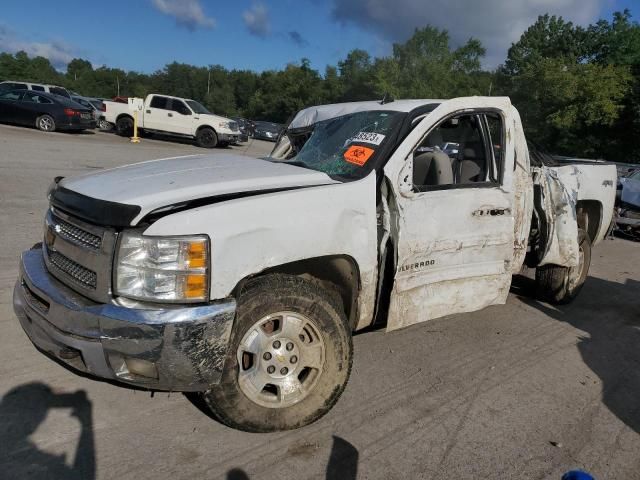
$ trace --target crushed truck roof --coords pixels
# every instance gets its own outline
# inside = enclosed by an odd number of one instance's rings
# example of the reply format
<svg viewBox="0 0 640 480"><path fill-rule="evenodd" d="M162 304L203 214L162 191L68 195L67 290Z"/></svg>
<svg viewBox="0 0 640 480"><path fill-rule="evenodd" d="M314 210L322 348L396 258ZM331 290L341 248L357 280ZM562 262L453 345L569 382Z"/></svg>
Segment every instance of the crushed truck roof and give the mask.
<svg viewBox="0 0 640 480"><path fill-rule="evenodd" d="M414 99L409 99L405 100L399 100L382 103L379 101L373 101L351 102L316 106L307 108L299 111L290 124L289 129L305 128L321 121L357 112L377 110L377 111L384 110L400 112L409 112L421 106L432 104L439 104L446 100Z"/></svg>

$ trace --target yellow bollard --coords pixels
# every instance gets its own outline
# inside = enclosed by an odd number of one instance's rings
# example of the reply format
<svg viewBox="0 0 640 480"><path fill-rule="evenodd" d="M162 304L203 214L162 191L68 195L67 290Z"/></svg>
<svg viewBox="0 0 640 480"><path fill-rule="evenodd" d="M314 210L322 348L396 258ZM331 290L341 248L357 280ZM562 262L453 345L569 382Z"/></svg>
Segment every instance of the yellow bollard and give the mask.
<svg viewBox="0 0 640 480"><path fill-rule="evenodd" d="M140 143L140 137L138 137L138 125L137 114L137 110L134 110L133 114L134 118L134 122L133 137L130 138L131 143Z"/></svg>

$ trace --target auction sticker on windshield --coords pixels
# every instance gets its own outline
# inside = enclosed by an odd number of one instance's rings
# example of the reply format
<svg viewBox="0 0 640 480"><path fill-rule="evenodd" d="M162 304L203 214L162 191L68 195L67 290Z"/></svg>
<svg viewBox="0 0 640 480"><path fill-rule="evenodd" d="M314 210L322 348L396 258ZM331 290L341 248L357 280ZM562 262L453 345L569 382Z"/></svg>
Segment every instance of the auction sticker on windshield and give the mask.
<svg viewBox="0 0 640 480"><path fill-rule="evenodd" d="M359 166L363 166L369 159L373 154L376 151L368 147L358 146L351 146L343 155L346 161Z"/></svg>
<svg viewBox="0 0 640 480"><path fill-rule="evenodd" d="M357 142L374 144L379 146L386 136L378 133L370 132L360 132L355 135L348 141L351 143L355 143Z"/></svg>

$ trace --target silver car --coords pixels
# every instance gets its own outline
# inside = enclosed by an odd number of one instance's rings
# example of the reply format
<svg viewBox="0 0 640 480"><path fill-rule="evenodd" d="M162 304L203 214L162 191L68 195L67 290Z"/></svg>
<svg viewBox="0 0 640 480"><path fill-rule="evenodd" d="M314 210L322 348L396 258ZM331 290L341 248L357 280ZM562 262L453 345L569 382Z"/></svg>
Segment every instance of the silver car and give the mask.
<svg viewBox="0 0 640 480"><path fill-rule="evenodd" d="M97 125L100 129L107 130L112 128L112 125L104 119L104 105L102 99L90 97L78 96L72 96L72 100L87 108L90 108L93 112L94 117Z"/></svg>

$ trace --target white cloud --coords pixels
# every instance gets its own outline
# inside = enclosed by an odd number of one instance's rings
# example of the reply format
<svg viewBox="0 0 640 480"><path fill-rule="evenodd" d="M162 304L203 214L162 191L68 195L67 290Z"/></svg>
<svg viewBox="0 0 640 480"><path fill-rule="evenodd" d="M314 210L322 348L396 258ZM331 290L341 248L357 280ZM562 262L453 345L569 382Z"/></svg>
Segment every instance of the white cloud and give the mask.
<svg viewBox="0 0 640 480"><path fill-rule="evenodd" d="M486 65L495 66L505 60L506 53L512 42L517 41L522 33L543 13L562 15L565 19L580 24L586 24L596 19L602 7L609 0L412 0L333 0L332 16L341 23L358 26L374 33L388 41L404 41L410 37L416 28L421 28L428 24L435 27L448 30L454 45L464 44L470 37L479 38L487 50Z"/></svg>
<svg viewBox="0 0 640 480"><path fill-rule="evenodd" d="M0 51L13 54L22 51L26 52L30 57L41 56L47 58L56 69L64 69L69 62L77 56L74 52L74 48L62 41L57 40L49 42L41 42L31 41L19 38L16 33L4 26L0 25Z"/></svg>
<svg viewBox="0 0 640 480"><path fill-rule="evenodd" d="M271 26L268 12L266 6L261 3L254 3L250 9L244 11L242 15L246 26L250 33L253 35L263 38L267 37L271 31Z"/></svg>
<svg viewBox="0 0 640 480"><path fill-rule="evenodd" d="M152 0L153 6L161 12L169 16L174 17L177 24L193 31L199 28L213 28L216 23L214 18L207 16L204 12L199 0Z"/></svg>

